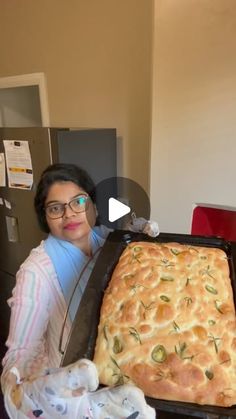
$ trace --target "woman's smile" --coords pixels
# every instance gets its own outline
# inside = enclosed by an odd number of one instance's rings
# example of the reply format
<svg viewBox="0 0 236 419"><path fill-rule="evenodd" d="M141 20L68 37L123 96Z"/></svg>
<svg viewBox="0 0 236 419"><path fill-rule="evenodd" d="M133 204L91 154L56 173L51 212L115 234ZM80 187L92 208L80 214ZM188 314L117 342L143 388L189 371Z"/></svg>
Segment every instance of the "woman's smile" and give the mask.
<svg viewBox="0 0 236 419"><path fill-rule="evenodd" d="M72 231L77 229L78 228L79 228L82 223L80 222L69 222L71 223L67 223L64 227L65 230L72 230Z"/></svg>

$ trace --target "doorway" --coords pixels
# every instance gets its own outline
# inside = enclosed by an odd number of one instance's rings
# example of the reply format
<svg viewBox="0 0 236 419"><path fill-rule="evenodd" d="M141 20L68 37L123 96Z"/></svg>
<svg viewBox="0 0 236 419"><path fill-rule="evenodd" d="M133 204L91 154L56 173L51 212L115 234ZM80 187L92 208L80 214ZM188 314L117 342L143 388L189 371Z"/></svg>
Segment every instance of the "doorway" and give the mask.
<svg viewBox="0 0 236 419"><path fill-rule="evenodd" d="M0 78L0 127L8 127L49 126L49 116L47 94L46 81L44 73L34 73L22 75L14 76Z"/></svg>

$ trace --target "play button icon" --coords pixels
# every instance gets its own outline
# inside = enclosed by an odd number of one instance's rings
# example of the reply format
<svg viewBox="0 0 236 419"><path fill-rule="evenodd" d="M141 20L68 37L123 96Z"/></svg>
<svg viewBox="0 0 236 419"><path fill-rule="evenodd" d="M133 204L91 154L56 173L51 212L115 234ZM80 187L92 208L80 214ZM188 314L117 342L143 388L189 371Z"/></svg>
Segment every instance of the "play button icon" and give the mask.
<svg viewBox="0 0 236 419"><path fill-rule="evenodd" d="M110 222L113 222L121 218L131 212L131 211L130 207L124 204L118 200L114 198L109 198L109 202L108 217Z"/></svg>
<svg viewBox="0 0 236 419"><path fill-rule="evenodd" d="M132 180L124 177L113 177L104 179L97 183L92 195L95 197L96 209L96 226L102 225L111 229L125 229L128 224L132 219L131 214L135 214L138 219L140 217L149 220L150 216L150 202L146 192L139 184ZM94 225L94 219L92 216L91 224Z"/></svg>

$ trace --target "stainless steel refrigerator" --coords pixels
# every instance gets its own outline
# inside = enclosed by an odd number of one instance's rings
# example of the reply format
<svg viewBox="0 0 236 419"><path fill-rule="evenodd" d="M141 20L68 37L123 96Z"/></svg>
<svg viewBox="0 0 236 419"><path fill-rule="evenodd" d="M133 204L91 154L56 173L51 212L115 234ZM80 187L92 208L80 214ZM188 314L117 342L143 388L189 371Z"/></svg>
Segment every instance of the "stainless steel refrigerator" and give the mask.
<svg viewBox="0 0 236 419"><path fill-rule="evenodd" d="M36 246L45 236L39 229L33 207L33 201L37 182L41 173L49 164L57 162L74 163L87 170L96 184L105 179L117 176L116 139L116 129L73 129L31 127L27 128L0 128L0 154L1 160L7 157L6 146L10 142L27 142L32 163L33 186L27 190L9 186L9 179L6 174L6 186L0 186L0 337L2 341L6 338L9 325L9 311L6 302L10 295L15 282L15 275L20 265L28 255L31 249Z"/></svg>

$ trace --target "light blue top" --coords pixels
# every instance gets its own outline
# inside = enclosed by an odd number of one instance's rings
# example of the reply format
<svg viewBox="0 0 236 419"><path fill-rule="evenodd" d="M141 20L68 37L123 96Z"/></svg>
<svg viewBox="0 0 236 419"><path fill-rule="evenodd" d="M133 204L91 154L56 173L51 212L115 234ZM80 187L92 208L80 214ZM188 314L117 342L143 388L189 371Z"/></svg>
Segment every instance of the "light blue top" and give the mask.
<svg viewBox="0 0 236 419"><path fill-rule="evenodd" d="M45 250L52 261L65 299L68 307L73 291L80 276L81 275L81 277L74 293L69 309L69 314L72 322L75 316L84 291L94 266L99 253L99 250L94 257L89 258L86 254L73 244L67 241L59 239L49 234L48 238L44 241ZM98 227L94 227L91 231L90 237L92 250L92 256L104 243L106 238L111 230L102 225ZM80 274L87 262L88 264L82 275Z"/></svg>

